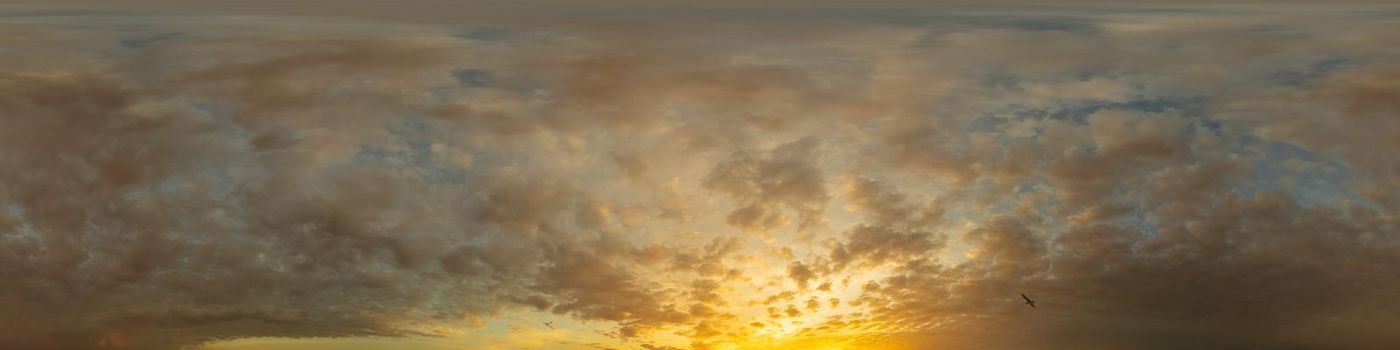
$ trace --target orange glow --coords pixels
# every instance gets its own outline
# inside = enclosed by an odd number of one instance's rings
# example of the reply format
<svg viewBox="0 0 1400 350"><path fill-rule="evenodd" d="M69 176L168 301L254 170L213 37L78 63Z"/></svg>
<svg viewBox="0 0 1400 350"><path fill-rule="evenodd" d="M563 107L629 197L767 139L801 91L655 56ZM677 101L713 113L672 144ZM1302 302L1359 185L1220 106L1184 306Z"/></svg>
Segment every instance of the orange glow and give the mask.
<svg viewBox="0 0 1400 350"><path fill-rule="evenodd" d="M119 332L115 332L107 335L97 341L98 347L104 349L122 349L126 347L128 342L125 335Z"/></svg>

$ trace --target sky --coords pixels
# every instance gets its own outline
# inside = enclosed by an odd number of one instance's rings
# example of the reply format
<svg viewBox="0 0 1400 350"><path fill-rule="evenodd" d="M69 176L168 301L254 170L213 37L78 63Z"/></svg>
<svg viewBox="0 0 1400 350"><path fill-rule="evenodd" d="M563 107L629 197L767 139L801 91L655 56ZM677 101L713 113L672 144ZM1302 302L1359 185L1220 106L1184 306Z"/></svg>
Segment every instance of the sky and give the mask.
<svg viewBox="0 0 1400 350"><path fill-rule="evenodd" d="M13 0L0 5L0 282L0 348L46 350L560 349L565 350L877 350L1392 349L1400 343L1400 156L1400 6L1381 1L1305 2L1072 1L1068 2L776 1L335 1Z"/></svg>

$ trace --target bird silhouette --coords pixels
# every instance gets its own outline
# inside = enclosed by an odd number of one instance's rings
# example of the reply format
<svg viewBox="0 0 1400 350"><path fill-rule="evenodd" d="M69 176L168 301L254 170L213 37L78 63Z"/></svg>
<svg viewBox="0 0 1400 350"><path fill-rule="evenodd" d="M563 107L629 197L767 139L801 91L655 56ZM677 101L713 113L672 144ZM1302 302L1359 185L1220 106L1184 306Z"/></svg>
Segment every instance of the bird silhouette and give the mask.
<svg viewBox="0 0 1400 350"><path fill-rule="evenodd" d="M1022 293L1021 295L1024 300L1025 300L1025 304L1026 304L1033 308L1036 308L1035 303L1035 301L1026 296L1026 295Z"/></svg>
<svg viewBox="0 0 1400 350"><path fill-rule="evenodd" d="M552 322L541 322L545 325L551 329L554 329L553 325L552 327Z"/></svg>

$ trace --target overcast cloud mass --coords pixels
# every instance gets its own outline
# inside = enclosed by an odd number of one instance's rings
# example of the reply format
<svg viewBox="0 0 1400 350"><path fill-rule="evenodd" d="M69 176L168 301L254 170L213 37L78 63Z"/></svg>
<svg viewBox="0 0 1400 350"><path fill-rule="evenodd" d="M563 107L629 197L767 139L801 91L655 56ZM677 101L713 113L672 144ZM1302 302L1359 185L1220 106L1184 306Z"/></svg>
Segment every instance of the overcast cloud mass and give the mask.
<svg viewBox="0 0 1400 350"><path fill-rule="evenodd" d="M1396 349L1400 343L1400 8L1379 3L1075 3L1061 6L835 2L685 5L678 2L582 4L432 1L122 2L17 2L0 7L0 298L0 348L37 350L488 349L881 349L885 350Z"/></svg>

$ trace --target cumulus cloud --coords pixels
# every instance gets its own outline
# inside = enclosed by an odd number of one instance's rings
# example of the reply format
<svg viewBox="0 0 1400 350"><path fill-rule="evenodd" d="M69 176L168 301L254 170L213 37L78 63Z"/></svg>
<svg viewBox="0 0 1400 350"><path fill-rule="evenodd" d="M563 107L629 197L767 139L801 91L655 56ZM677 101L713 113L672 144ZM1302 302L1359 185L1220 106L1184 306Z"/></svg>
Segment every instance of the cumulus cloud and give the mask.
<svg viewBox="0 0 1400 350"><path fill-rule="evenodd" d="M822 173L812 162L820 144L814 139L808 138L777 146L765 154L746 151L733 154L727 159L717 164L705 179L704 186L708 189L728 195L739 203L739 208L731 212L727 219L727 224L748 230L766 231L785 225L791 221L797 221L800 227L808 228L821 223L820 213L828 198ZM796 212L797 220L790 220L785 211Z"/></svg>
<svg viewBox="0 0 1400 350"><path fill-rule="evenodd" d="M455 27L323 20L292 25L265 18L171 15L160 18L89 13L0 15L0 65L0 256L0 347L31 349L173 349L248 337L455 337L486 321L533 314L570 319L574 328L603 338L557 343L659 349L825 345L989 349L1073 349L1243 348L1374 349L1400 343L1390 330L1400 319L1400 247L1395 228L1400 167L1384 150L1397 147L1394 21L1345 13L1303 22L1297 13L1086 12L1078 8L997 14L878 16L853 13L758 23L720 21L677 32L676 25L646 21L547 23L524 20L486 35ZM1038 300L1037 310L1018 303L1021 292Z"/></svg>

